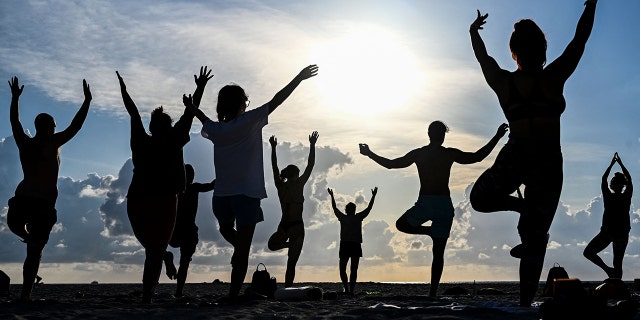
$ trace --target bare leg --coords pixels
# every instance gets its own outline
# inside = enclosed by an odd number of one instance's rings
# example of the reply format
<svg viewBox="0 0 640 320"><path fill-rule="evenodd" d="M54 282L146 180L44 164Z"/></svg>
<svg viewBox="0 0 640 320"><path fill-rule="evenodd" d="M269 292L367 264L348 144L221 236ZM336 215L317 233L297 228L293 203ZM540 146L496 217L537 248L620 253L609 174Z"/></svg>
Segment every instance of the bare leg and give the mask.
<svg viewBox="0 0 640 320"><path fill-rule="evenodd" d="M250 226L248 227L238 227L236 236L232 261L231 284L229 296L233 297L238 296L247 273L249 256L253 235L255 230L255 226Z"/></svg>
<svg viewBox="0 0 640 320"><path fill-rule="evenodd" d="M21 297L20 299L24 301L31 301L31 292L38 272L42 254L45 244L43 243L33 243L36 241L31 241L27 243L27 254L23 266L23 283Z"/></svg>
<svg viewBox="0 0 640 320"><path fill-rule="evenodd" d="M280 250L289 247L289 243L287 241L288 238L286 233L280 228L278 228L276 232L269 238L268 242L268 246L269 250L274 251Z"/></svg>
<svg viewBox="0 0 640 320"><path fill-rule="evenodd" d="M346 271L347 264L349 260L349 258L340 258L339 263L339 267L340 277L343 285L344 291L345 292L350 294L348 282L348 277Z"/></svg>
<svg viewBox="0 0 640 320"><path fill-rule="evenodd" d="M163 248L151 248L145 249L145 254L146 256L144 264L143 279L143 303L150 303L152 299L153 294L159 280L162 269L162 264L166 246Z"/></svg>
<svg viewBox="0 0 640 320"><path fill-rule="evenodd" d="M598 233L589 243L586 247L583 252L583 256L605 271L608 277L611 278L613 277L614 269L608 266L598 255L598 253L605 249L611 242L602 234Z"/></svg>
<svg viewBox="0 0 640 320"><path fill-rule="evenodd" d="M621 279L623 274L622 266L624 254L628 243L628 235L626 238L613 241L613 267L614 273L612 277L615 278Z"/></svg>
<svg viewBox="0 0 640 320"><path fill-rule="evenodd" d="M447 241L448 238L433 238L433 259L431 269L431 284L430 289L429 296L434 297L437 295L437 291L442 274L444 265L444 253Z"/></svg>
<svg viewBox="0 0 640 320"><path fill-rule="evenodd" d="M227 226L223 226L221 225L219 229L221 234L225 240L231 244L233 246L235 246L236 241L237 237L237 232L234 228L233 225Z"/></svg>
<svg viewBox="0 0 640 320"><path fill-rule="evenodd" d="M359 263L359 257L351 257L350 276L350 292L353 296L354 292L354 288L356 284L357 280Z"/></svg>
<svg viewBox="0 0 640 320"><path fill-rule="evenodd" d="M181 252L179 269L176 276L177 282L176 292L175 297L183 297L183 289L186 281L189 265L191 261L192 256L195 251L195 248L190 248L183 251L181 247Z"/></svg>
<svg viewBox="0 0 640 320"><path fill-rule="evenodd" d="M431 227L429 226L412 226L408 221L404 214L396 221L396 228L400 231L404 233L411 234L427 235L431 236Z"/></svg>

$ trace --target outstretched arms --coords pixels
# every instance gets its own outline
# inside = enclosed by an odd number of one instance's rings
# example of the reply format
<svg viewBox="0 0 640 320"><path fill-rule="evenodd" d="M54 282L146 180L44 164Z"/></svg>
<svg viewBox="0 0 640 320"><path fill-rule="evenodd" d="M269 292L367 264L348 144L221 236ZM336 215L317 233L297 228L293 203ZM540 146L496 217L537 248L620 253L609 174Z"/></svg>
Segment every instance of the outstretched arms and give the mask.
<svg viewBox="0 0 640 320"><path fill-rule="evenodd" d="M288 84L275 95L269 103L269 114L273 111L286 100L295 89L302 81L317 75L318 71L318 65L309 65L300 71L300 73Z"/></svg>
<svg viewBox="0 0 640 320"><path fill-rule="evenodd" d="M300 179L306 183L306 182L309 178L315 163L315 146L318 139L319 135L317 131L314 131L309 137L310 147L307 166L305 170L301 176L300 175Z"/></svg>
<svg viewBox="0 0 640 320"><path fill-rule="evenodd" d="M28 139L28 136L26 135L19 119L19 98L24 88L24 85L20 86L17 76L14 76L9 82L10 87L12 95L12 98L10 106L10 121L13 135L16 142L19 145Z"/></svg>
<svg viewBox="0 0 640 320"><path fill-rule="evenodd" d="M594 21L597 0L588 0L584 3L585 7L577 25L575 35L561 55L546 68L548 70L557 74L564 83L575 70L583 54L588 39L591 33Z"/></svg>
<svg viewBox="0 0 640 320"><path fill-rule="evenodd" d="M92 96L89 85L84 78L83 83L84 101L80 108L72 120L69 126L65 129L59 132L54 135L54 140L57 145L60 146L64 144L70 140L78 133L82 126L87 116Z"/></svg>
<svg viewBox="0 0 640 320"><path fill-rule="evenodd" d="M272 169L275 182L277 186L282 180L279 173L279 169L277 163L276 147L277 143L277 138L273 135L269 138L269 142L271 146L271 157Z"/></svg>
<svg viewBox="0 0 640 320"><path fill-rule="evenodd" d="M469 164L479 162L485 159L491 152L495 147L501 138L505 135L508 130L508 124L502 123L498 128L495 134L489 142L484 146L475 152L471 153L467 152L461 152L455 157L454 161L461 164Z"/></svg>
<svg viewBox="0 0 640 320"><path fill-rule="evenodd" d="M414 163L415 160L412 152L410 152L404 156L394 159L388 159L383 157L376 154L370 150L368 145L360 142L359 147L360 153L368 157L380 165L388 169L404 168L409 166Z"/></svg>
<svg viewBox="0 0 640 320"><path fill-rule="evenodd" d="M361 212L357 214L361 219L365 219L369 214L373 206L375 200L376 194L377 196L378 187L375 187L375 188L371 190L372 194L372 197L366 209Z"/></svg>
<svg viewBox="0 0 640 320"><path fill-rule="evenodd" d="M499 81L501 79L500 74L505 71L501 69L495 59L488 54L486 47L478 31L484 28L483 27L489 14L482 15L478 9L477 11L477 17L471 25L469 30L470 34L472 47L477 60L480 64L485 79L491 88L495 91Z"/></svg>

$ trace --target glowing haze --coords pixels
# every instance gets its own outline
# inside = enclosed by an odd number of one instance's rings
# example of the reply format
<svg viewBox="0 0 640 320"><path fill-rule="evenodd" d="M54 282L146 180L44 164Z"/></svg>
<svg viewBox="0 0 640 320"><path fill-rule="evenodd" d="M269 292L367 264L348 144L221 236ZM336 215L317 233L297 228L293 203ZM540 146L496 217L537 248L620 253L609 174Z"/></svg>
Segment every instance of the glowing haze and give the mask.
<svg viewBox="0 0 640 320"><path fill-rule="evenodd" d="M144 252L132 234L123 202L131 176L129 125L114 70L120 71L147 124L150 110L162 104L175 119L182 111L181 96L194 90L193 76L202 64L211 67L215 76L208 84L202 109L213 117L218 88L233 81L247 89L253 108L267 101L305 65L319 64L319 76L303 83L271 117L263 132L268 199L261 201L266 220L257 226L250 263L264 262L279 280L283 280L286 252L268 252L265 242L279 223L280 211L268 161L267 137L277 135L280 165L306 165L309 133L319 131L315 171L306 187L304 216L307 234L295 281L337 281L339 225L330 210L326 187L334 188L340 208L352 200L360 208L367 205L372 187L379 186L378 200L364 225L364 254L359 273L360 281L429 281L431 239L397 232L394 221L417 199L418 183L415 167L389 171L358 154L358 143L367 142L375 152L393 159L427 143L426 126L433 120L443 120L451 129L444 144L471 152L482 146L505 119L490 88L486 85L469 43L468 27L479 9L490 14L482 34L489 52L505 70L515 68L506 44L514 21L529 16L539 23L549 40L548 61L558 56L572 37L584 1L470 1L175 1L97 1L67 2L39 0L0 3L0 80L16 75L25 86L21 99L21 121L32 134L34 116L43 111L55 116L59 129L66 126L82 101L82 78L90 83L94 97L88 118L79 135L63 147L59 183L58 220L44 253L40 273L47 282L140 282ZM600 192L600 177L616 150L636 179L640 160L637 102L640 91L640 69L635 62L638 49L635 32L640 24L632 14L640 10L639 2L599 1L594 29L581 63L565 88L568 109L563 116L564 189L552 229L545 267L559 261L572 276L588 280L603 279L606 275L582 256L583 247L599 230L603 208ZM450 186L457 213L445 256L443 281L517 280L517 261L507 254L518 241L515 213L480 214L471 209L466 198L471 185L496 156L496 149L486 161L470 166L453 166ZM6 205L22 175L8 120L10 93L8 86L0 90L0 121L0 242L0 267L19 284L25 247L6 227ZM201 240L190 269L189 282L228 280L231 248L218 233L208 194L201 195L198 219ZM196 121L184 158L196 168L196 182L214 179L211 144L198 134L200 128ZM640 277L640 247L638 243L638 199L633 198L631 236L624 262L624 280ZM610 247L601 256L611 262Z"/></svg>

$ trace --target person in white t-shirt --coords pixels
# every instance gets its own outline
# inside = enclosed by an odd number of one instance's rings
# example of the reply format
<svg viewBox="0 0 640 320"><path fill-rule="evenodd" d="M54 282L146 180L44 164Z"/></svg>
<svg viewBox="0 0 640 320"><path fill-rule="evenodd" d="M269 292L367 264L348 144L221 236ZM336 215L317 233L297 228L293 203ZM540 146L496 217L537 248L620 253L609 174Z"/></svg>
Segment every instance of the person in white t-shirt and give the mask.
<svg viewBox="0 0 640 320"><path fill-rule="evenodd" d="M259 200L266 198L263 164L262 129L268 122L268 117L279 105L283 103L302 81L317 75L319 68L315 65L310 65L301 70L299 74L269 101L256 109L245 111L250 102L243 88L235 84L226 85L219 92L216 110L218 121L213 121L200 110L193 107L191 95L183 97L183 102L203 124L201 135L214 143L214 162L216 177L216 185L212 201L212 209L218 221L220 233L235 249L231 260L232 270L229 297L234 298L238 296L247 272L250 248L256 224L264 220Z"/></svg>

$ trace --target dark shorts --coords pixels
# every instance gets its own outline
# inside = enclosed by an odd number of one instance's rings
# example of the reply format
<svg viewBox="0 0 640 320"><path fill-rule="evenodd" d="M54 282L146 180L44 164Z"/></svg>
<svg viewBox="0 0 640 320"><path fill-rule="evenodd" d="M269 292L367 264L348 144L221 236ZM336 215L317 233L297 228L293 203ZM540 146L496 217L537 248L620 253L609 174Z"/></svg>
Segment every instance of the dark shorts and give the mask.
<svg viewBox="0 0 640 320"><path fill-rule="evenodd" d="M212 206L213 212L220 226L227 226L246 227L254 226L258 223L264 220L263 213L260 204L260 199L250 197L243 195L236 195L232 196L214 196L212 200Z"/></svg>
<svg viewBox="0 0 640 320"><path fill-rule="evenodd" d="M190 228L184 227L184 228L177 225L173 232L169 245L174 248L182 248L184 249L193 248L194 252L197 245L199 241L198 232L198 227L196 226L188 227Z"/></svg>
<svg viewBox="0 0 640 320"><path fill-rule="evenodd" d="M340 243L339 254L339 258L344 259L342 258L362 257L362 250L361 243L350 241L341 241Z"/></svg>
<svg viewBox="0 0 640 320"><path fill-rule="evenodd" d="M57 213L54 203L41 199L23 196L16 196L8 200L9 209L7 215L7 224L12 232L21 237L23 237L25 242L29 242L33 241L45 244L48 242L50 233L57 220Z"/></svg>

